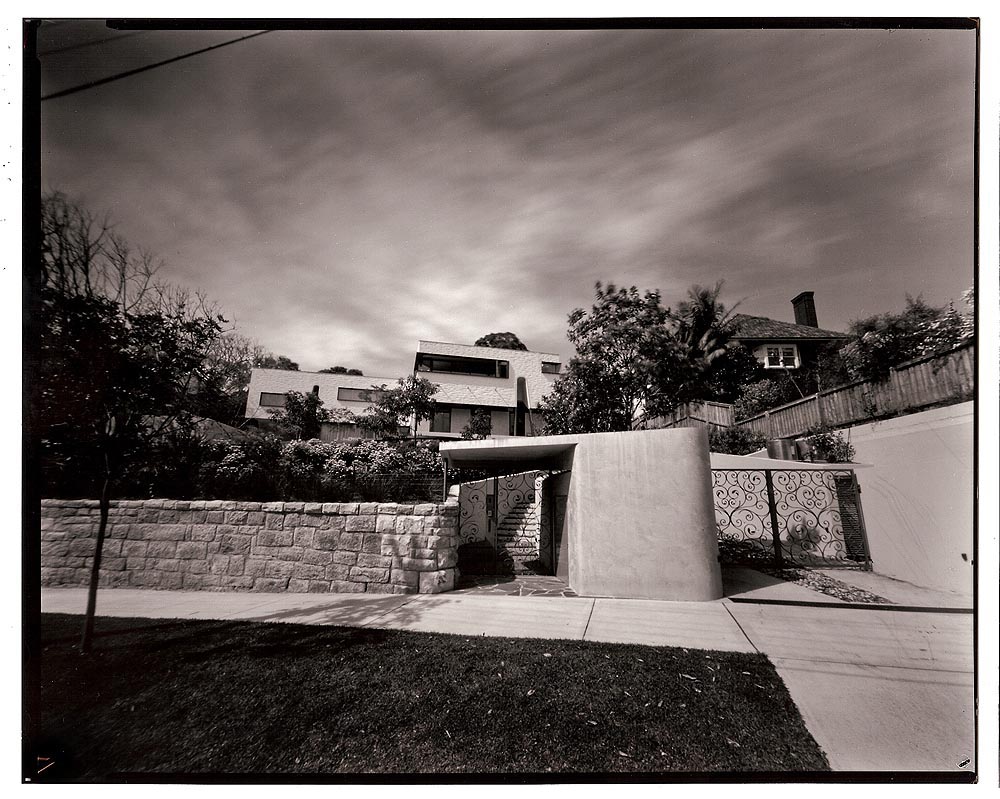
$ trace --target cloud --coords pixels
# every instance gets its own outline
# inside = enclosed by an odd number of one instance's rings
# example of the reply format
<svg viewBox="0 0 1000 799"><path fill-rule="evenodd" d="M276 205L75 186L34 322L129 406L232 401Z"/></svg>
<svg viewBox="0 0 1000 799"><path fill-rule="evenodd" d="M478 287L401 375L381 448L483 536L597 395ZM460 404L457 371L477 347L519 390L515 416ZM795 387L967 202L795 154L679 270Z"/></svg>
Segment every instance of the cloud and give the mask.
<svg viewBox="0 0 1000 799"><path fill-rule="evenodd" d="M747 296L743 311L788 319L790 296L813 288L823 325L843 328L852 317L900 306L906 291L941 303L971 284L974 33L969 31L654 31L278 32L43 106L44 183L114 213L128 237L167 257L169 278L209 292L235 317L242 332L314 370L340 362L386 377L409 370L418 338L470 342L487 331L514 330L533 348L570 355L564 323L572 307L589 305L595 279L662 289L666 300L679 298L689 284L726 278L731 301ZM43 61L44 80L54 86L72 74L102 74L229 38L228 33L157 33Z"/></svg>

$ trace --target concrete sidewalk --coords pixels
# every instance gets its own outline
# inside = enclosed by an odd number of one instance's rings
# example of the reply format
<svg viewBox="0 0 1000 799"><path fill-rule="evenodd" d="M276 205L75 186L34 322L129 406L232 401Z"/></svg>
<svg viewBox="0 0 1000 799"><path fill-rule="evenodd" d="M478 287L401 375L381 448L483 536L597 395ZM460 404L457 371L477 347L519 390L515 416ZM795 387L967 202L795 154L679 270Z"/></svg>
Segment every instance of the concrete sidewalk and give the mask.
<svg viewBox="0 0 1000 799"><path fill-rule="evenodd" d="M193 619L238 619L271 622L355 626L472 635L549 638L641 644L767 654L785 682L806 723L835 770L952 771L974 756L973 617L969 614L857 609L833 602L821 607L730 602L675 602L572 597L518 597L487 595L252 594L104 589L98 596L99 616ZM83 614L86 602L85 589L47 589L42 592L42 612ZM783 601L793 602L807 596L787 585L777 588ZM751 585L733 593L745 599L759 594Z"/></svg>

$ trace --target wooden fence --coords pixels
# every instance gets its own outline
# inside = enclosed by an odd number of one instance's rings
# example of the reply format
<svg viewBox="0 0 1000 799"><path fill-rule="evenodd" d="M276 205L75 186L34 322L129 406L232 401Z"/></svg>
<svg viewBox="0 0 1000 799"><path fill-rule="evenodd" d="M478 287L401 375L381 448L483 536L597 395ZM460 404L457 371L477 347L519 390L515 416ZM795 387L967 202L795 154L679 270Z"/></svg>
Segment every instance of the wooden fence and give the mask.
<svg viewBox="0 0 1000 799"><path fill-rule="evenodd" d="M743 420L735 421L735 427L753 430L770 438L785 438L801 435L811 428L823 425L835 427L892 416L934 405L972 399L975 383L975 345L970 343L944 353L913 360L890 370L890 377L883 383L857 381L821 392Z"/></svg>
<svg viewBox="0 0 1000 799"><path fill-rule="evenodd" d="M734 422L733 406L728 404L709 401L697 403L688 403L679 407L669 416L656 417L650 420L648 427L653 428L690 427L709 425L727 428L733 426Z"/></svg>
<svg viewBox="0 0 1000 799"><path fill-rule="evenodd" d="M888 417L934 405L958 402L973 398L975 383L975 346L971 342L946 352L913 360L890 370L890 377L883 383L857 381L820 392L742 420L735 420L732 406L716 402L694 403L682 406L669 417L659 417L655 422L657 427L683 427L710 425L748 429L761 434L770 439L797 437L811 428L825 425L836 427Z"/></svg>

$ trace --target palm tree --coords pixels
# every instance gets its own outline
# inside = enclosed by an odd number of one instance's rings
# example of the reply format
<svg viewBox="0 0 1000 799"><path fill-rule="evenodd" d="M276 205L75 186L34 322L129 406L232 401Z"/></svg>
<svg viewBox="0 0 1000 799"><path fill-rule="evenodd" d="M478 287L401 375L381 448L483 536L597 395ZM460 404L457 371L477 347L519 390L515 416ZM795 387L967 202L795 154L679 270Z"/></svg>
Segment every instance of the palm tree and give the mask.
<svg viewBox="0 0 1000 799"><path fill-rule="evenodd" d="M670 312L675 336L687 348L692 361L700 364L702 370L706 371L714 360L722 356L732 343L732 315L739 303L729 309L718 299L725 281L720 280L712 287L694 285L688 289L687 299L678 304L676 312Z"/></svg>

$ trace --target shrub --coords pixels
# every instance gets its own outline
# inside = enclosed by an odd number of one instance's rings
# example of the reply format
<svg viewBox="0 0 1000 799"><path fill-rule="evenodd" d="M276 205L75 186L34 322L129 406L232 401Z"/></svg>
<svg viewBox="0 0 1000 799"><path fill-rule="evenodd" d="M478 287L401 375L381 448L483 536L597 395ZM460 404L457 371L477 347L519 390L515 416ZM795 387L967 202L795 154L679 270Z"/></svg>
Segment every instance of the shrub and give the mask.
<svg viewBox="0 0 1000 799"><path fill-rule="evenodd" d="M855 453L855 449L849 442L844 439L842 434L825 427L811 428L805 440L810 447L809 458L813 461L819 461L833 463L851 463Z"/></svg>
<svg viewBox="0 0 1000 799"><path fill-rule="evenodd" d="M709 447L712 452L739 455L746 455L761 449L766 445L766 436L741 428L721 428L712 426L709 431Z"/></svg>
<svg viewBox="0 0 1000 799"><path fill-rule="evenodd" d="M745 419L799 398L799 394L788 379L780 381L768 378L748 385L743 388L734 405L734 414L737 419Z"/></svg>

